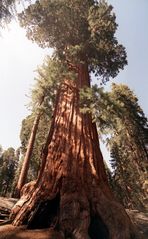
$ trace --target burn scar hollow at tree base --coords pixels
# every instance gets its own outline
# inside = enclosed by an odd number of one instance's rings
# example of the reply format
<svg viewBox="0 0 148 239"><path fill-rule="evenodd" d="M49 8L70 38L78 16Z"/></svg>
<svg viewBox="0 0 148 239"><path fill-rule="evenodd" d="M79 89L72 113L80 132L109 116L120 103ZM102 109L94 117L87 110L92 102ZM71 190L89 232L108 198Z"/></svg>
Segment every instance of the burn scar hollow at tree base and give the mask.
<svg viewBox="0 0 148 239"><path fill-rule="evenodd" d="M50 200L46 200L38 204L36 211L33 218L30 221L27 227L29 229L40 229L52 227L58 229L58 223L59 223L58 219L59 213L60 196L58 193L54 199Z"/></svg>

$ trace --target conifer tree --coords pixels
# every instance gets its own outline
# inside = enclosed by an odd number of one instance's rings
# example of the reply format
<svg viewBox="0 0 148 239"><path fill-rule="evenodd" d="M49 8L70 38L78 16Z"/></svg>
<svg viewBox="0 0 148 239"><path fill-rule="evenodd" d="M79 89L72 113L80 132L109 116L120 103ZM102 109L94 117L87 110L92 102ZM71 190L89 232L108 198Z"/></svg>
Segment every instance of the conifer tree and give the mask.
<svg viewBox="0 0 148 239"><path fill-rule="evenodd" d="M146 179L147 171L147 163L148 157L147 153L145 137L148 126L148 122L140 106L139 106L137 97L134 94L126 85L118 85L114 84L112 88L111 97L114 102L118 102L117 104L121 106L122 111L122 115L115 120L119 122L112 132L112 136L110 142L112 144L111 149L113 149L115 143L121 156L122 154L122 161L118 162L120 157L117 157L116 164L116 169L115 171L119 178L119 183L122 188L120 181L121 178L120 175L122 175L121 171L123 171L124 177L123 181L127 186L126 192L127 191L130 197L129 203L136 207L142 208L141 207L144 202L146 197L145 193L143 189L143 185Z"/></svg>
<svg viewBox="0 0 148 239"><path fill-rule="evenodd" d="M112 12L112 6L108 6L105 1L81 0L67 0L40 0L29 6L20 16L21 25L26 28L28 37L43 47L51 47L55 49L54 55L65 65L69 68L69 73L74 72L75 79L73 81L68 73L60 84L57 94L53 116L47 142L48 150L44 165L41 170L36 182L25 185L22 191L23 195L21 199L12 211L13 225L20 225L27 221L29 228L44 227L48 227L54 224L55 228L61 231L64 238L86 239L98 237L122 239L136 238L133 226L122 206L116 202L108 185L102 155L100 151L96 125L93 121L90 113L82 113L80 110L80 103L79 92L81 88L90 87L90 73L93 72L104 81L108 81L110 77L115 77L127 62L125 50L123 46L119 44L114 35L117 27L115 20L115 16Z"/></svg>
<svg viewBox="0 0 148 239"><path fill-rule="evenodd" d="M13 188L12 189L13 183L13 182L15 175L15 171L17 167L18 161L18 156L14 149L11 147L6 150L3 151L1 155L0 162L0 192L1 196L10 196L12 192Z"/></svg>
<svg viewBox="0 0 148 239"><path fill-rule="evenodd" d="M95 89L95 97L92 97L92 101L95 119L97 122L99 130L104 134L106 134L108 139L107 142L111 151L112 165L114 172L114 178L113 180L116 184L115 188L119 188L122 189L122 195L119 195L117 191L116 193L125 206L140 208L145 205L144 204L146 196L143 188L147 175L147 158L146 138L148 123L143 111L139 105L138 100L134 93L130 90L128 86L122 84L118 85L113 83L111 92L105 92Z"/></svg>
<svg viewBox="0 0 148 239"><path fill-rule="evenodd" d="M42 114L38 127L34 144L33 149L32 155L30 159L29 166L30 164L26 179L26 182L28 182L32 180L35 180L38 174L39 166L42 163L40 158L44 145L46 141L47 136L50 125L51 118L47 115L46 114ZM21 152L24 158L25 155L28 142L34 119L34 114L32 114L28 116L22 121L21 135L20 133L21 145Z"/></svg>

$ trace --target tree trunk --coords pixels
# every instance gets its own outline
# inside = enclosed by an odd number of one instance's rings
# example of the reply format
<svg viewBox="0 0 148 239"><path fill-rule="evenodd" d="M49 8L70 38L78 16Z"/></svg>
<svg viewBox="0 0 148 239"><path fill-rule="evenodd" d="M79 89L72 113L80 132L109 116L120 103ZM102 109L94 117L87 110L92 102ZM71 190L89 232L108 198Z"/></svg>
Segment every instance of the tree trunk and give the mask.
<svg viewBox="0 0 148 239"><path fill-rule="evenodd" d="M133 226L130 220L122 206L116 202L108 185L103 159L100 150L96 126L92 121L90 113L82 114L79 108L79 89L85 86L89 86L89 77L87 65L80 64L78 70L78 78L77 82L67 79L63 82L59 90L53 118L53 122L50 131L48 150L48 154L41 173L39 174L40 180L25 185L22 190L22 197L12 210L11 217L13 220L13 225L19 225L27 223L29 228L53 227L63 233L63 238L86 239L104 238L107 239L131 239L136 238Z"/></svg>
<svg viewBox="0 0 148 239"><path fill-rule="evenodd" d="M39 111L36 116L34 120L33 125L30 136L27 147L27 151L26 151L22 166L20 174L16 188L13 196L18 197L19 199L20 195L20 192L25 183L27 178L27 174L28 172L30 159L32 154L35 140L37 131L38 129L38 127L41 115L41 112ZM43 102L44 98L44 96L43 96L39 105L41 106Z"/></svg>

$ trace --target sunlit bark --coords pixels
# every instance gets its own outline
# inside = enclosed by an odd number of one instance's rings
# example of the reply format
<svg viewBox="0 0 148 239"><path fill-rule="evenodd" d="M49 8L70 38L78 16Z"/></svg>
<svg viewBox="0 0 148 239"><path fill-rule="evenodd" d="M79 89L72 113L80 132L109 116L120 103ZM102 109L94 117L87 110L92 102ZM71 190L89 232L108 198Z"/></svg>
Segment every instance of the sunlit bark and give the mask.
<svg viewBox="0 0 148 239"><path fill-rule="evenodd" d="M53 121L51 126L49 139L48 152L46 159L44 157L44 162L38 180L23 187L21 200L15 206L12 211L11 218L13 218L13 225L19 225L27 223L29 228L49 227L54 226L55 230L61 230L65 238L86 239L102 238L121 239L130 239L135 238L133 225L131 224L130 220L122 206L116 202L108 185L102 155L100 149L96 126L92 121L90 114L81 114L79 106L80 102L79 97L79 88L90 85L87 65L80 64L78 68L78 78L77 82L67 79L64 80L58 92L55 110L53 116Z"/></svg>

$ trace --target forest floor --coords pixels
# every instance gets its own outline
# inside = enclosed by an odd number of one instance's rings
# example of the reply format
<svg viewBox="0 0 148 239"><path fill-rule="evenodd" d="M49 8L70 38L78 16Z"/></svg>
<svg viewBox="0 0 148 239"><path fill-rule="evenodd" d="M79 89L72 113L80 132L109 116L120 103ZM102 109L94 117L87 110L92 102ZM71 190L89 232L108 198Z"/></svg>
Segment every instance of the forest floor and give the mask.
<svg viewBox="0 0 148 239"><path fill-rule="evenodd" d="M59 233L54 231L52 228L48 229L27 230L25 226L15 227L11 225L9 220L8 219L9 214L11 209L16 202L16 199L10 198L6 198L0 197L0 239L62 239L62 237ZM140 235L141 235L143 239L148 239L148 212L140 212L137 210L126 210L129 215L131 219L136 226Z"/></svg>

